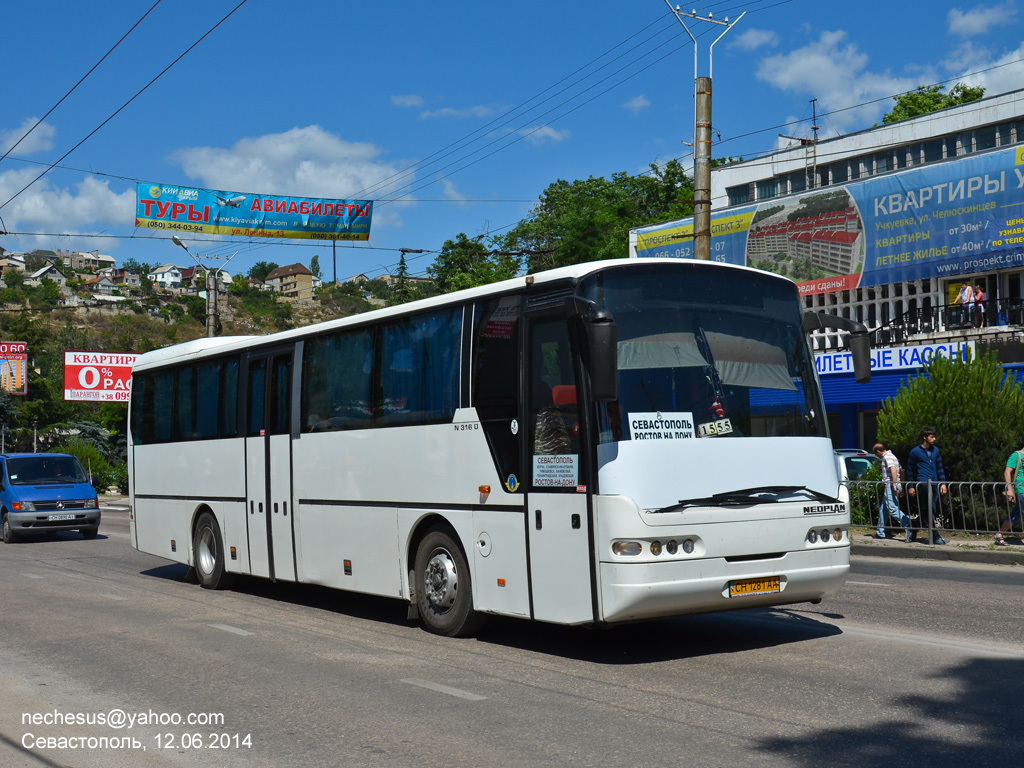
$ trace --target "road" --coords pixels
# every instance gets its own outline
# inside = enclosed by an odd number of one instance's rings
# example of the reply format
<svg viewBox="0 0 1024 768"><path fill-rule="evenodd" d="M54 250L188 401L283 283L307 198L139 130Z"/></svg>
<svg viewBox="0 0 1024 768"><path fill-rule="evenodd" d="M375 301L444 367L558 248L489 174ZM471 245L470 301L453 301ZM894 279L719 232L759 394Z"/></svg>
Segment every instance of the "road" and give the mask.
<svg viewBox="0 0 1024 768"><path fill-rule="evenodd" d="M841 595L819 605L673 619L598 632L497 619L476 639L438 639L407 620L403 604L309 587L246 580L229 592L208 592L186 579L187 569L132 550L125 511L107 509L99 538L86 542L75 534L0 546L0 644L0 765L6 768L158 766L808 766L1020 766L1024 671L1024 569L859 558ZM135 718L133 727L111 728L96 719L117 709ZM116 749L99 739L130 737ZM199 725L177 720L198 715Z"/></svg>

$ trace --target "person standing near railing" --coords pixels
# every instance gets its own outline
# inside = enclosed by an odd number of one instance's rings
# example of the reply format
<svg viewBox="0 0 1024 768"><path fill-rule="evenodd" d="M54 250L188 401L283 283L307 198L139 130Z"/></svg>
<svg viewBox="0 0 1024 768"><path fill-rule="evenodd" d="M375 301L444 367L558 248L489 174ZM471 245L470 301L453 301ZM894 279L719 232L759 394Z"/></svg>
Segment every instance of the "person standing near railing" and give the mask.
<svg viewBox="0 0 1024 768"><path fill-rule="evenodd" d="M937 525L939 519L940 497L947 493L946 477L939 450L935 444L937 437L933 427L923 427L921 431L922 444L911 449L908 459L907 469L908 491L910 497L914 498L919 490L924 495L931 495L931 502L928 506L928 522L932 537L930 544L943 545L949 543L940 534ZM908 541L914 541L916 534L916 530L908 529ZM923 502L919 498L918 505ZM924 502L929 502L925 497Z"/></svg>
<svg viewBox="0 0 1024 768"><path fill-rule="evenodd" d="M974 301L974 294L969 282L964 281L961 286L954 304L960 304L961 311L960 328L969 326L971 322L971 314Z"/></svg>
<svg viewBox="0 0 1024 768"><path fill-rule="evenodd" d="M900 463L894 453L886 447L882 442L874 444L873 452L881 461L881 466L884 484L883 499L879 509L879 517L877 533L878 538L888 538L885 531L886 519L887 515L890 523L895 520L906 529L905 535L907 543L913 540L910 518L900 510L898 496L903 496L903 489L900 480Z"/></svg>
<svg viewBox="0 0 1024 768"><path fill-rule="evenodd" d="M985 296L982 285L979 283L975 288L973 294L974 304L972 324L974 328L984 328L985 324L984 307L984 300Z"/></svg>
<svg viewBox="0 0 1024 768"><path fill-rule="evenodd" d="M1014 522L1020 521L1022 509L1024 505L1024 472L1020 472L1024 457L1024 448L1016 451L1008 458L1004 472L1004 477L1006 484L1006 497L1012 506L1009 518L1004 520L995 536L994 545L999 546L1007 546L1003 533L1009 532Z"/></svg>

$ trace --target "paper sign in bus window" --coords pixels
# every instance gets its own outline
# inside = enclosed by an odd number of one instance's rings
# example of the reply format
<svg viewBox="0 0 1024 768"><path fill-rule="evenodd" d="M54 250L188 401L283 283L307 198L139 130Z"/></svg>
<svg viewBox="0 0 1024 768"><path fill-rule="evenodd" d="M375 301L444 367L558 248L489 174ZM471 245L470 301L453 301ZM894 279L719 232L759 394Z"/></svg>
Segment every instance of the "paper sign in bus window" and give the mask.
<svg viewBox="0 0 1024 768"><path fill-rule="evenodd" d="M688 439L696 437L692 412L635 412L628 415L631 440L671 440Z"/></svg>
<svg viewBox="0 0 1024 768"><path fill-rule="evenodd" d="M557 455L534 455L533 482L535 487L575 487L578 483L578 454L561 454Z"/></svg>

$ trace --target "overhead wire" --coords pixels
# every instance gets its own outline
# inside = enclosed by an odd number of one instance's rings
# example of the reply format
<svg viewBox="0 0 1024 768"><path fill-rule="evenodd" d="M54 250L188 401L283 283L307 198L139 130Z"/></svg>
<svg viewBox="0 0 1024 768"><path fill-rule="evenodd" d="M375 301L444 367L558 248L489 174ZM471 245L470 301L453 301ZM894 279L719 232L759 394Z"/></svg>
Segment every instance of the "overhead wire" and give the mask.
<svg viewBox="0 0 1024 768"><path fill-rule="evenodd" d="M157 0L134 24L71 88L9 148L0 156L0 163L18 146L62 104L110 55L148 16L163 0Z"/></svg>
<svg viewBox="0 0 1024 768"><path fill-rule="evenodd" d="M238 4L197 40L116 110L88 134L47 168L0 206L1 210L41 179L59 163L67 157L108 123L158 80L168 71L240 9L249 0L241 0Z"/></svg>

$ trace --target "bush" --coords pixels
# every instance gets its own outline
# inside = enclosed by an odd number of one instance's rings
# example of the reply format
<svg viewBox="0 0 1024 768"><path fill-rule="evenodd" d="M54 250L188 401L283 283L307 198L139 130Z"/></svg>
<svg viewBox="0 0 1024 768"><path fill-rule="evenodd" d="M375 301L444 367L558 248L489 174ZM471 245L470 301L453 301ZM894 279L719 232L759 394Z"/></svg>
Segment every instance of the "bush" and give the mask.
<svg viewBox="0 0 1024 768"><path fill-rule="evenodd" d="M73 438L54 448L55 452L67 453L77 457L91 477L91 484L99 494L107 493L109 487L115 483L115 471L106 460L101 452L93 443Z"/></svg>
<svg viewBox="0 0 1024 768"><path fill-rule="evenodd" d="M935 427L947 478L951 481L1001 481L1007 456L1021 446L1024 433L1024 394L1014 376L1006 374L993 352L983 357L966 363L939 357L933 359L922 374L912 379L900 389L896 396L885 401L878 416L878 436L896 453L905 467L909 451L921 442L920 431L923 426Z"/></svg>

